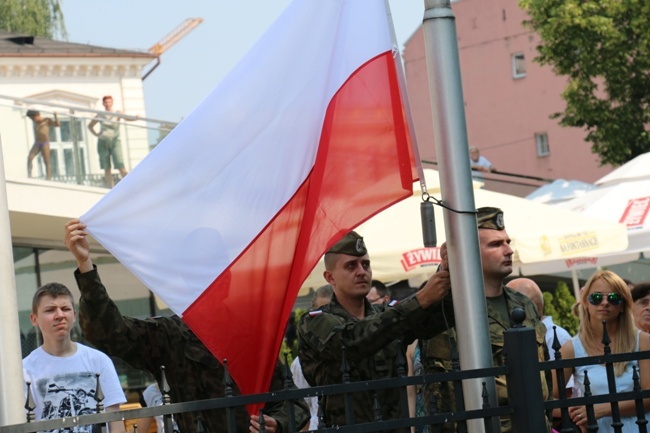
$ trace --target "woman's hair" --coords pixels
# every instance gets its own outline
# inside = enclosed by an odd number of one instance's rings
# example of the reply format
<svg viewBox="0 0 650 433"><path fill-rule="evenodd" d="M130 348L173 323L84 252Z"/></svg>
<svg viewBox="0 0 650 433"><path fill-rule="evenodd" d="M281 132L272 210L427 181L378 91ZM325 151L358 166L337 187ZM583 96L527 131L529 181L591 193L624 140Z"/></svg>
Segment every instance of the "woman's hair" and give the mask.
<svg viewBox="0 0 650 433"><path fill-rule="evenodd" d="M600 338L600 329L593 329L588 308L589 303L588 298L593 284L599 280L603 280L610 288L612 292L619 294L622 298L618 320L617 334L612 347L612 353L620 353L633 352L636 345L636 328L632 313L632 299L630 289L623 279L611 271L599 270L594 273L587 282L580 296L579 311L580 315L579 336L587 352L591 356L601 355L602 350ZM614 363L616 376L620 375L624 372L627 362Z"/></svg>

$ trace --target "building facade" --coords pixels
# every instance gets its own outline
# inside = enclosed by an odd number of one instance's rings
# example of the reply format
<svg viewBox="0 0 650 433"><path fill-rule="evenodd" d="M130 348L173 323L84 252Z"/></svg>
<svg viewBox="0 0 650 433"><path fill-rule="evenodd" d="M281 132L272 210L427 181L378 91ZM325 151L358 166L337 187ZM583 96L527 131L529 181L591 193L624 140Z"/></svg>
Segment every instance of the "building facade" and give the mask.
<svg viewBox="0 0 650 433"><path fill-rule="evenodd" d="M30 323L31 299L36 289L43 284L54 281L66 284L78 300L79 295L73 275L77 263L63 245L63 228L66 221L81 216L109 191L103 184L104 172L99 165L96 137L88 131L88 124L98 113L103 113L102 97L110 94L114 100L114 109L139 118L120 122L119 132L125 165L128 172L142 160L165 133L159 126L166 123L146 118L142 77L156 57L145 51L130 51L64 42L0 32L0 136L11 231L23 356L39 344L39 335ZM101 269L102 277L121 310L126 315L145 317L159 312L152 294L139 281L99 245L93 242L93 259ZM34 160L31 178L27 169L27 156L35 140L34 123L26 116L27 110L38 110L45 117L59 116L60 127L49 127L52 177L47 180L44 161L40 155ZM122 365L117 366L126 387L138 386L132 382L145 379Z"/></svg>
<svg viewBox="0 0 650 433"><path fill-rule="evenodd" d="M499 171L550 179L565 179L592 182L611 171L612 166L600 166L597 155L591 153L591 144L585 141L586 132L577 128L565 128L558 125L558 120L549 117L563 109L565 104L560 95L568 81L563 77L556 76L549 66L542 66L532 60L537 56L536 48L540 41L539 36L521 24L527 17L515 0L461 0L452 3L452 9L455 14L469 146L475 146ZM426 63L423 28L421 26L406 44L403 55L408 90L421 157L425 160L436 161L436 156ZM531 192L534 187L490 181L500 176L486 176L486 188L522 196Z"/></svg>

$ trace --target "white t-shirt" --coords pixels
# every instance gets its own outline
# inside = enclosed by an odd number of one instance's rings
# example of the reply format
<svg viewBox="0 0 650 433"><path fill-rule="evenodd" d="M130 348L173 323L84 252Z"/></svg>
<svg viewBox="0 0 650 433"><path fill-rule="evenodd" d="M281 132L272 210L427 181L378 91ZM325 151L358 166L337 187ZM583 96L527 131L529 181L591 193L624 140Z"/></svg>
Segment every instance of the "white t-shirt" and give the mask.
<svg viewBox="0 0 650 433"><path fill-rule="evenodd" d="M545 337L550 356L550 360L555 360L555 352L552 347L554 339L555 334L554 333L553 326L556 326L555 332L557 333L558 341L562 347L566 342L572 338L568 331L558 325L555 325L551 316L545 316L542 320L547 329L546 335Z"/></svg>
<svg viewBox="0 0 650 433"><path fill-rule="evenodd" d="M113 363L106 354L76 342L77 350L73 355L64 357L53 356L44 351L42 346L36 349L23 359L23 368L24 380L31 383L31 390L36 406L35 412L36 420L54 419L96 413L97 402L94 398L96 390L96 374L99 374L100 385L104 396L103 405L106 407L127 402ZM93 425L79 426L72 430L76 433L91 433Z"/></svg>
<svg viewBox="0 0 650 433"><path fill-rule="evenodd" d="M488 159L480 155L478 161L473 161L470 157L470 166L479 166L484 167L489 169L493 166L492 165ZM472 176L476 178L483 178L484 176L483 172L476 170L472 170Z"/></svg>
<svg viewBox="0 0 650 433"><path fill-rule="evenodd" d="M143 392L143 398L146 405L148 407L160 406L163 405L163 397L161 392L157 383L148 386ZM162 415L155 417L157 425L157 433L164 433L164 420ZM179 432L178 426L172 415L172 426L174 432Z"/></svg>
<svg viewBox="0 0 650 433"><path fill-rule="evenodd" d="M297 387L302 389L310 387L302 372L302 370L298 356L293 361L290 367L294 383ZM310 417L309 430L317 430L319 422L318 417L318 397L307 397L305 400L309 407L310 411Z"/></svg>

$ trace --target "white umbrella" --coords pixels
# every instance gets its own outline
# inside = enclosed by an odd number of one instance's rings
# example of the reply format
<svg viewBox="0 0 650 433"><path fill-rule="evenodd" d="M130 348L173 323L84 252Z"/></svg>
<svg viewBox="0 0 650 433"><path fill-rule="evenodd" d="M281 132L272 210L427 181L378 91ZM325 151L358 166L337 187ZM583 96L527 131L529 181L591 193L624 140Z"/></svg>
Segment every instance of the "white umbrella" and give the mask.
<svg viewBox="0 0 650 433"><path fill-rule="evenodd" d="M627 246L626 228L620 224L604 221L552 206L538 203L517 197L476 188L474 192L476 207L491 206L503 209L506 227L516 253L514 266L516 274L526 265L553 261L557 267L561 267L560 259L624 250ZM424 248L423 243L419 209L421 200L418 182L414 186L414 195L385 210L358 227L356 231L363 236L371 258L374 278L387 282L430 275L440 261L438 248ZM322 275L324 268L321 260L304 284L302 294L306 294L308 287L317 287L325 283ZM424 170L430 195L439 195L438 172L433 170ZM435 205L438 246L445 241L442 209ZM543 273L561 272L555 268L547 267Z"/></svg>
<svg viewBox="0 0 650 433"><path fill-rule="evenodd" d="M609 186L625 182L646 179L650 178L650 152L649 152L636 157L630 161L619 167L595 182L596 185L603 186Z"/></svg>
<svg viewBox="0 0 650 433"><path fill-rule="evenodd" d="M527 199L542 203L553 204L569 200L581 196L586 192L597 188L596 185L575 180L570 180L558 179L550 183L540 187L525 197Z"/></svg>
<svg viewBox="0 0 650 433"><path fill-rule="evenodd" d="M610 221L626 224L629 240L628 248L622 253L633 253L638 259L638 253L650 253L650 177L644 180L627 181L601 187L573 200L556 205L560 207L579 212L585 215L604 219ZM614 257L619 254L609 256Z"/></svg>
<svg viewBox="0 0 650 433"><path fill-rule="evenodd" d="M561 262L545 264L573 273L574 291L579 289L578 284L577 271L584 269L590 269L637 261L642 254L650 259L650 219L648 215L650 207L650 152L637 157L596 181L597 188L586 192L574 199L555 204L557 207L578 212L584 215L613 222L618 222L626 225L628 233L628 247L624 250L617 252L605 254L595 254L583 257L567 259ZM523 265L520 272L533 275L541 273L539 264Z"/></svg>
<svg viewBox="0 0 650 433"><path fill-rule="evenodd" d="M579 212L584 215L603 219L608 221L624 223L627 227L629 243L627 248L623 251L603 255L586 257L568 262L565 270L574 270L598 267L635 261L639 259L641 252L650 259L650 152L637 157L596 181L598 188L587 192L581 196L569 201L558 203L559 207Z"/></svg>

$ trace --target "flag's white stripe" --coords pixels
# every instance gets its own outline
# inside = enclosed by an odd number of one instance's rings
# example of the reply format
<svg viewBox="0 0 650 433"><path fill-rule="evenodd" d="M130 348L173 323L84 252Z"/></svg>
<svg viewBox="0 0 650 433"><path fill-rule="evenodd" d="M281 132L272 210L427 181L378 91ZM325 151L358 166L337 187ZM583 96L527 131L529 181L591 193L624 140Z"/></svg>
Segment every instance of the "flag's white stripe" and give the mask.
<svg viewBox="0 0 650 433"><path fill-rule="evenodd" d="M83 218L92 233L113 254L180 315L222 271L240 254L291 197L310 172L316 153L325 111L331 98L354 71L376 55L392 49L383 0L296 0L221 84L124 180Z"/></svg>

